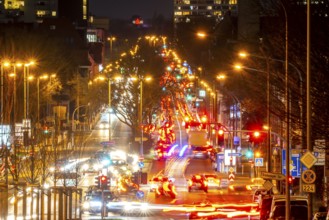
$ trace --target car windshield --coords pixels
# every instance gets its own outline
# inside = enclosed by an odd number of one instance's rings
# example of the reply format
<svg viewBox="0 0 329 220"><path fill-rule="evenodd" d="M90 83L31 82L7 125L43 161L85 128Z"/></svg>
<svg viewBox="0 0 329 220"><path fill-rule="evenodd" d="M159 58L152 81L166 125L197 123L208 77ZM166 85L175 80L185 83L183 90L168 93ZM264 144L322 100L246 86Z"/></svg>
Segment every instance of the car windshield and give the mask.
<svg viewBox="0 0 329 220"><path fill-rule="evenodd" d="M292 205L291 207L290 214L292 219L297 220L307 220L308 213L308 209L307 206L301 205ZM278 205L280 206L276 206L273 213L273 218L284 218L285 216L285 211L286 207L283 205Z"/></svg>

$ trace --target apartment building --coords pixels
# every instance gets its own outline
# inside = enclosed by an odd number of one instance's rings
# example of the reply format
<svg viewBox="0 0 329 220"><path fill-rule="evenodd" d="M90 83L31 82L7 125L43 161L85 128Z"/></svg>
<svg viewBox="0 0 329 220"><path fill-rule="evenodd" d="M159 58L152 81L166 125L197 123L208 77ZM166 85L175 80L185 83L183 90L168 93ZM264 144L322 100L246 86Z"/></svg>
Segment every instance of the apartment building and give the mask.
<svg viewBox="0 0 329 220"><path fill-rule="evenodd" d="M217 21L222 20L225 13L229 12L237 15L238 9L237 4L239 0L174 0L174 22L177 23L185 22L188 23L195 19L206 19L204 18L213 19Z"/></svg>

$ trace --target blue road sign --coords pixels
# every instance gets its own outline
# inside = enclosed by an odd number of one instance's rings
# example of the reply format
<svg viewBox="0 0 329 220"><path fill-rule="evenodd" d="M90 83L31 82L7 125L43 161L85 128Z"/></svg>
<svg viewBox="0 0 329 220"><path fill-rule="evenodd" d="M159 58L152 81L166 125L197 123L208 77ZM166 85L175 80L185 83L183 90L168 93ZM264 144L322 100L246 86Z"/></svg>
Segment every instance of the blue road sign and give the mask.
<svg viewBox="0 0 329 220"><path fill-rule="evenodd" d="M291 176L294 177L300 177L302 172L306 170L307 169L300 161L301 154L291 154L290 161L290 168L289 166ZM282 174L285 175L286 175L286 150L282 150Z"/></svg>
<svg viewBox="0 0 329 220"><path fill-rule="evenodd" d="M228 156L234 156L241 157L243 155L240 153L228 153Z"/></svg>
<svg viewBox="0 0 329 220"><path fill-rule="evenodd" d="M143 199L144 197L144 192L139 190L139 191L136 192L136 197L139 199Z"/></svg>
<svg viewBox="0 0 329 220"><path fill-rule="evenodd" d="M143 161L139 161L138 164L139 168L143 168L144 166L144 162Z"/></svg>
<svg viewBox="0 0 329 220"><path fill-rule="evenodd" d="M260 166L264 166L263 159L264 158L255 158L255 162L254 160L255 164L255 166L260 167Z"/></svg>

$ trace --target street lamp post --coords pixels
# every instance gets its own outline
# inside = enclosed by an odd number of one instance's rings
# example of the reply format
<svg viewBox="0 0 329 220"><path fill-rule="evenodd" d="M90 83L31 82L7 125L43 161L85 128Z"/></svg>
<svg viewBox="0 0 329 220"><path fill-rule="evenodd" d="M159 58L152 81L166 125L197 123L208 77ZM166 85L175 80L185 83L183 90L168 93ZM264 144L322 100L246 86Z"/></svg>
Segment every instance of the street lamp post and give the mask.
<svg viewBox="0 0 329 220"><path fill-rule="evenodd" d="M49 78L49 77L53 78L56 77L56 74L53 74L49 76L48 74L44 74L42 75L37 77L37 122L39 125L40 121L40 80L45 80Z"/></svg>
<svg viewBox="0 0 329 220"><path fill-rule="evenodd" d="M142 116L143 116L142 112L143 108L143 82L144 80L147 81L151 80L151 77L145 77L145 79L142 75L142 78L141 76L139 80L140 82L140 97L139 114L139 124L141 127L141 139L140 154L143 158L144 155L143 142L143 120Z"/></svg>
<svg viewBox="0 0 329 220"><path fill-rule="evenodd" d="M116 76L112 78L110 77L99 76L95 79L98 80L105 81L105 79L107 79L108 85L108 108L109 116L109 133L108 131L109 137L109 142L111 142L112 138L112 128L111 111L112 106L111 103L111 98L112 100L111 93L111 89L112 80L118 80L123 79L119 76Z"/></svg>
<svg viewBox="0 0 329 220"><path fill-rule="evenodd" d="M75 128L75 122L74 120L75 112L79 109L83 107L89 106L91 104L89 103L86 105L81 105L75 108L72 115L72 120L71 118L72 122L71 121L72 125L72 144L73 148L75 146L74 141L74 133L76 129Z"/></svg>
<svg viewBox="0 0 329 220"><path fill-rule="evenodd" d="M107 38L107 39L110 43L110 55L112 59L112 45L114 40L115 42L116 38L117 37L112 36L110 37Z"/></svg>

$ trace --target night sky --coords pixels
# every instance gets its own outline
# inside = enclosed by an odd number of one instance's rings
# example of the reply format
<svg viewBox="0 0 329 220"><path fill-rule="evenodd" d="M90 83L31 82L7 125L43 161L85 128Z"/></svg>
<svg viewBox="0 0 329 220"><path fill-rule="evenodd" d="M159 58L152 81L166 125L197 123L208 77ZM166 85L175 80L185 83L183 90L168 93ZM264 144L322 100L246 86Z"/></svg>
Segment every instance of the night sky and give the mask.
<svg viewBox="0 0 329 220"><path fill-rule="evenodd" d="M140 15L143 19L152 18L154 14L162 14L166 18L170 19L173 14L173 0L89 0L91 14L97 16L108 17L114 19L130 19L134 15Z"/></svg>

